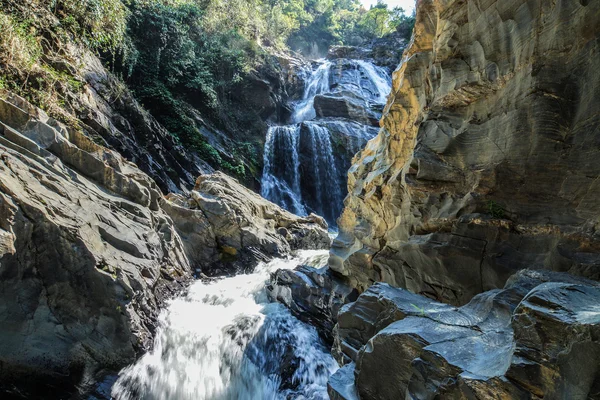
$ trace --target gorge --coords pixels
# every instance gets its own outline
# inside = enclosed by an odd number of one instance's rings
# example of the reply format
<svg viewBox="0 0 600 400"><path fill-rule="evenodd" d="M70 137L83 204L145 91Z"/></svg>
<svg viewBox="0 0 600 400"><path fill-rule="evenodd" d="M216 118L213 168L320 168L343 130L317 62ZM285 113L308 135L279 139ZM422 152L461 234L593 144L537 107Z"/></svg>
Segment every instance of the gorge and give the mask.
<svg viewBox="0 0 600 400"><path fill-rule="evenodd" d="M70 2L0 0L4 37L0 43L0 397L12 399L318 399L351 400L416 399L600 399L600 163L600 2L577 0L418 0L414 26L382 4L362 12L356 1L264 2L98 0L96 10L127 11L126 48L94 50L91 42L103 38L81 19L74 24L64 13L78 11ZM350 46L357 36L368 34L368 15L386 13L391 29ZM283 20L299 27L286 43L324 58L312 60L281 46ZM126 76L126 49L149 65L131 64L132 75ZM26 63L22 58L39 45L38 58ZM327 35L317 29L328 20ZM401 32L413 29L410 40Z"/></svg>

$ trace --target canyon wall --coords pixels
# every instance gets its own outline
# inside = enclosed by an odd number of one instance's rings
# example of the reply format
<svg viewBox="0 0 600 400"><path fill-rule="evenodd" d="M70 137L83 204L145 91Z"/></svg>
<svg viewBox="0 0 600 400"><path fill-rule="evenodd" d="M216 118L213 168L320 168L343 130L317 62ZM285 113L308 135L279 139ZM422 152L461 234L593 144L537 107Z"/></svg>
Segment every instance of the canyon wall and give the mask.
<svg viewBox="0 0 600 400"><path fill-rule="evenodd" d="M393 88L384 112L380 132L355 159L350 171L345 209L338 221L340 233L331 250L330 267L348 278L350 283L362 291L379 280L449 304L462 305L482 291L503 287L509 276L524 268L555 270L599 280L600 248L600 180L600 127L600 3L586 0L507 0L422 0L418 2L417 19L413 39L393 77Z"/></svg>

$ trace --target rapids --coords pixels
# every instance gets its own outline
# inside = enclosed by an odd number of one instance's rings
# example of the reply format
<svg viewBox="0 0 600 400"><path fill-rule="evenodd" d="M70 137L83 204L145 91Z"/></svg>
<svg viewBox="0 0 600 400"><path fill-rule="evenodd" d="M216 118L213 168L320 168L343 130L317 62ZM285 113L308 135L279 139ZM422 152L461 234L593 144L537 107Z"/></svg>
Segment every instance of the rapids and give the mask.
<svg viewBox="0 0 600 400"><path fill-rule="evenodd" d="M319 267L326 263L328 251L301 251L294 258L278 259L257 266L253 273L224 278L208 283L197 281L189 289L186 295L174 299L162 313L153 349L134 364L122 370L112 390L112 397L123 400L146 399L150 400L255 399L327 399L326 387L328 378L338 367L314 328L297 320L282 304L269 302L265 289L270 273L283 268L291 269L302 263Z"/></svg>

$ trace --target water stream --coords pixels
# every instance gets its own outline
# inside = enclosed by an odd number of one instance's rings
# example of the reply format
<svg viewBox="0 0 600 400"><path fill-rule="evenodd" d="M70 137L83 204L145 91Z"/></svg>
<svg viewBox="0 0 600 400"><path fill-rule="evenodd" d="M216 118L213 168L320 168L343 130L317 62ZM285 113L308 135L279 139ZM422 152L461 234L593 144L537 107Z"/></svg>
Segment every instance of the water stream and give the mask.
<svg viewBox="0 0 600 400"><path fill-rule="evenodd" d="M259 264L253 273L224 278L208 284L199 281L193 284L186 295L173 300L160 316L160 323L153 350L145 355L133 365L123 370L112 390L113 397L120 400L145 399L149 400L256 399L327 399L326 385L328 377L339 367L312 327L299 321L281 304L268 302L265 286L271 272L284 268L291 269L300 264L323 266L327 259L327 251L301 251L295 257L288 259L276 259L268 263Z"/></svg>
<svg viewBox="0 0 600 400"><path fill-rule="evenodd" d="M290 104L293 111L288 125L278 125L270 127L267 133L264 151L264 167L261 185L262 196L299 215L304 215L313 212L324 217L333 227L342 209L346 183L346 172L353 156L370 139L377 133L377 127L366 125L364 119L352 120L352 115L345 115L340 103L353 103L349 108L356 109L356 104L363 108L365 113L380 112L391 89L390 75L383 69L363 60L340 59L332 61L318 61L306 76L304 92L301 99ZM318 117L315 107L315 98L320 95L332 97L338 105L328 111L332 115Z"/></svg>
<svg viewBox="0 0 600 400"><path fill-rule="evenodd" d="M197 281L188 290L186 294L175 299L161 312L153 349L132 365L121 371L111 390L111 395L117 400L200 400L327 399L327 380L338 366L314 328L298 320L282 304L269 302L265 288L271 273L279 269L292 269L302 264L320 267L327 263L328 251L300 251L293 257L259 264L253 272L207 282ZM315 212L334 222L341 209L347 167L338 153L342 148L349 158L375 134L377 128L344 118L318 118L314 105L315 97L322 94L346 96L355 92L368 107L372 104L382 105L388 77L369 63L354 60L339 62L322 61L314 67L306 82L304 96L294 104L294 111L289 125L272 126L267 133L261 195L300 215Z"/></svg>

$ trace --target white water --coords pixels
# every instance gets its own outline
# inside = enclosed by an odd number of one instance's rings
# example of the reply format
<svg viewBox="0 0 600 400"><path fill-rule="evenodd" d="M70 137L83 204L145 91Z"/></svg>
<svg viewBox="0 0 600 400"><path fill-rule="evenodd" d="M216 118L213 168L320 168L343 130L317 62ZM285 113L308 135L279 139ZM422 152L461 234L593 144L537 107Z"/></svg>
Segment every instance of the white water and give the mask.
<svg viewBox="0 0 600 400"><path fill-rule="evenodd" d="M292 118L293 122L298 123L316 118L316 113L314 109L314 99L316 95L325 93L329 91L330 71L332 63L328 61L323 61L307 80L307 84L304 91L303 98L296 106Z"/></svg>
<svg viewBox="0 0 600 400"><path fill-rule="evenodd" d="M387 97L391 91L391 80L386 71L382 68L374 65L370 63L363 60L356 60L357 65L361 67L356 69L360 75L361 68L365 72L369 80L374 83L375 87L377 90L376 101L383 104L387 101ZM363 85L359 82L358 86L362 89Z"/></svg>
<svg viewBox="0 0 600 400"><path fill-rule="evenodd" d="M313 123L307 122L306 126L310 135L310 139L312 147L312 160L313 176L315 180L316 194L319 206L318 214L332 218L327 214L329 210L323 210L324 205L330 205L331 208L336 204L340 204L343 200L340 187L337 183L339 179L339 173L337 169L329 132L325 127Z"/></svg>
<svg viewBox="0 0 600 400"><path fill-rule="evenodd" d="M321 94L350 92L362 98L368 106L375 104L382 106L391 90L391 79L384 69L362 60L345 60L341 66L329 61L320 61L314 69L307 76L302 100L291 104L293 111L290 125L270 127L268 131L264 151L264 165L261 189L262 196L299 215L306 215L311 212L322 215L333 227L343 205L343 189L346 181L345 170L348 166L341 167L342 157L335 154L329 127L333 127L348 137L343 142L346 151L358 151L371 136L368 127L345 119L329 119L325 122L316 119L314 104L315 96Z"/></svg>
<svg viewBox="0 0 600 400"><path fill-rule="evenodd" d="M307 215L306 209L301 201L300 194L300 173L299 150L300 125L290 125L288 126L278 126L270 127L267 133L263 159L264 164L262 181L261 186L261 195L266 198L295 213L302 216ZM286 151L283 158L278 158L278 148L284 148Z"/></svg>
<svg viewBox="0 0 600 400"><path fill-rule="evenodd" d="M254 273L225 278L210 284L196 282L185 296L173 300L160 316L160 325L153 349L133 365L124 369L112 390L112 395L119 400L145 399L152 400L171 400L238 399L242 400L283 399L327 399L326 386L328 377L339 367L322 344L314 328L299 321L281 304L269 303L264 286L272 271L283 268L291 269L302 263L321 267L327 260L327 251L302 251L294 258L287 260L280 259L258 265ZM281 379L287 372L290 376L291 386ZM286 365L292 367L282 371Z"/></svg>

